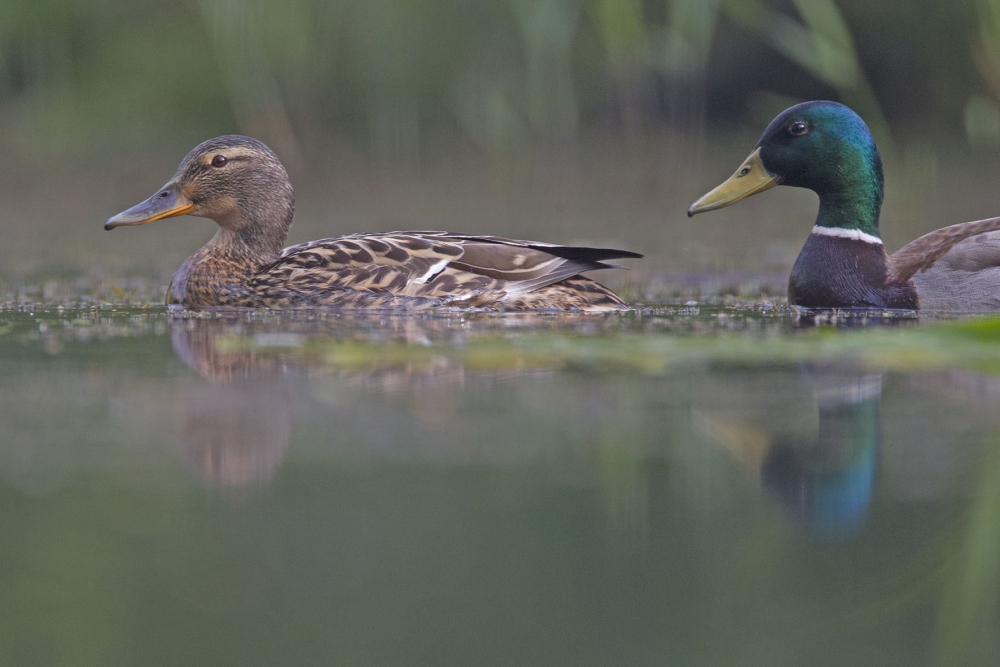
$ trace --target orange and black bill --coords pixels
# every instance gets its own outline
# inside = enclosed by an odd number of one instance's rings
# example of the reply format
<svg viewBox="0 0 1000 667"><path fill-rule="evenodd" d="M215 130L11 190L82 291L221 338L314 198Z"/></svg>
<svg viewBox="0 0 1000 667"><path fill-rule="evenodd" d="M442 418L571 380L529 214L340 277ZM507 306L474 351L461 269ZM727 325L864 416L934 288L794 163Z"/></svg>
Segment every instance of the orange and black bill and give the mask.
<svg viewBox="0 0 1000 667"><path fill-rule="evenodd" d="M161 219L183 215L195 212L196 206L180 190L175 184L168 184L154 195L142 202L108 219L104 225L104 230L110 230L122 226L136 226L145 224Z"/></svg>

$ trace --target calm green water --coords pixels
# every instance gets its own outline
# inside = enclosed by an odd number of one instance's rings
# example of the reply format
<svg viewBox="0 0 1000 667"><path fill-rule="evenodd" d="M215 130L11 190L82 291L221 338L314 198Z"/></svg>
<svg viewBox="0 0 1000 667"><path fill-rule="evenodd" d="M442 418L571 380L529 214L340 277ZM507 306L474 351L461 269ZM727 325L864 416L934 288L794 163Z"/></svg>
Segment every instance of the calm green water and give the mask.
<svg viewBox="0 0 1000 667"><path fill-rule="evenodd" d="M997 607L1000 590L1000 379L1000 325L991 320L928 323L874 316L815 322L768 310L683 308L640 317L443 317L235 314L180 318L159 309L0 310L0 588L0 662L15 665L979 665L1000 660Z"/></svg>

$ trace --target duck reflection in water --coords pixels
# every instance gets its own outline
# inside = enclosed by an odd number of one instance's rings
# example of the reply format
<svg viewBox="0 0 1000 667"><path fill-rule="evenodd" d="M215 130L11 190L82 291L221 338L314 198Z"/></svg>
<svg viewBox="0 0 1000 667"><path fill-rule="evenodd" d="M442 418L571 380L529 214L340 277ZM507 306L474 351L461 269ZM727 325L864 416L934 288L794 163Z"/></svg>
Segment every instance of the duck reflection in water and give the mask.
<svg viewBox="0 0 1000 667"><path fill-rule="evenodd" d="M188 388L179 400L174 417L177 446L184 459L205 482L213 486L244 486L270 480L285 460L290 443L291 425L289 390L277 375L267 373L255 366L253 353L245 350L219 350L218 331L213 327L175 326L172 331L172 341L175 352L186 363L211 383Z"/></svg>
<svg viewBox="0 0 1000 667"><path fill-rule="evenodd" d="M800 369L800 374L811 392L818 419L815 430L771 425L768 429L733 424L705 414L699 414L697 418L699 429L757 471L763 488L801 525L812 535L833 539L849 537L856 533L864 523L872 498L881 439L881 421L879 406L883 376L842 368L808 366Z"/></svg>
<svg viewBox="0 0 1000 667"><path fill-rule="evenodd" d="M322 353L312 354L312 348L329 350L335 344L400 342L410 345L422 345L454 325L447 320L427 320L358 315L347 320L335 319L336 326L304 316L286 313L274 321L256 322L253 316L235 311L210 318L176 318L172 323L172 343L176 356L210 383L186 390L174 417L177 446L186 461L206 483L215 486L241 486L268 482L277 472L289 453L291 430L291 402L288 375L297 371L305 374L336 373L343 383L389 393L414 387L423 388L462 383L464 370L451 364L373 363L359 359L340 365Z"/></svg>
<svg viewBox="0 0 1000 667"><path fill-rule="evenodd" d="M814 369L803 372L812 388L819 415L819 426L815 442L803 442L778 437L761 464L761 477L764 487L809 528L823 535L836 536L853 534L863 523L871 501L874 485L876 460L881 438L879 407L882 379L879 375L825 373Z"/></svg>
<svg viewBox="0 0 1000 667"><path fill-rule="evenodd" d="M442 427L455 419L463 390L471 383L488 386L532 374L549 374L558 368L558 363L540 355L511 360L503 356L448 354L465 349L462 343L481 338L489 340L522 327L533 332L550 328L567 331L615 325L615 321L588 317L516 318L425 318L354 314L318 315L287 313L263 315L234 311L230 313L210 313L211 317L176 317L170 322L173 350L182 361L209 382L185 390L173 415L178 449L204 480L213 485L243 485L271 480L285 460L290 443L292 398L335 406L351 394L370 392L401 397L402 404L394 403L427 427ZM454 451L423 452L431 456L460 458L469 454L466 441L454 440ZM335 382L323 381L321 376L332 376Z"/></svg>

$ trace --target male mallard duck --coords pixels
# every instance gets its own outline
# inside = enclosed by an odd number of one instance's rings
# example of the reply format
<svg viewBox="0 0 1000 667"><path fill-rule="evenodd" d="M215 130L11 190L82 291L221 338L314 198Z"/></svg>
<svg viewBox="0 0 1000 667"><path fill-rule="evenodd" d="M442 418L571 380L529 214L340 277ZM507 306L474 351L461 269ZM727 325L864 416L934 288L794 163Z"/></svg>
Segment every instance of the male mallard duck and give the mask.
<svg viewBox="0 0 1000 667"><path fill-rule="evenodd" d="M793 106L776 117L765 130L754 150L733 176L695 202L688 210L689 215L721 208L779 184L812 189L819 197L819 213L810 235L793 266L788 291L790 305L824 308L860 307L973 311L1000 310L1000 234L982 234L1000 228L1000 218L957 224L924 235L887 257L877 226L883 197L883 170L878 148L865 122L847 106L827 101L814 101Z"/></svg>
<svg viewBox="0 0 1000 667"><path fill-rule="evenodd" d="M580 273L614 266L603 260L642 257L636 253L619 250L562 246L492 237L435 232L401 232L353 235L309 242L282 249L294 212L294 193L282 164L265 144L249 137L231 135L211 139L197 146L185 157L172 179L149 199L107 220L105 229L137 225L186 214L210 218L220 225L215 237L182 264L169 285L166 304L193 308L214 306L287 308L292 307L481 307L514 310L550 309L596 311L622 310L629 307L610 290Z"/></svg>

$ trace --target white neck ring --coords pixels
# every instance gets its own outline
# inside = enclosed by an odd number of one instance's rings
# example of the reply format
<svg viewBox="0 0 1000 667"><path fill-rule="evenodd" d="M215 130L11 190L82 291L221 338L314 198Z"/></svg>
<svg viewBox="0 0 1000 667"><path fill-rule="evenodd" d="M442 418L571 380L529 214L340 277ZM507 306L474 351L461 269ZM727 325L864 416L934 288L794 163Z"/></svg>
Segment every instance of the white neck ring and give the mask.
<svg viewBox="0 0 1000 667"><path fill-rule="evenodd" d="M869 244L884 245L882 240L875 236L860 231L856 229L848 229L816 225L812 229L811 233L817 235L827 236L864 242Z"/></svg>

